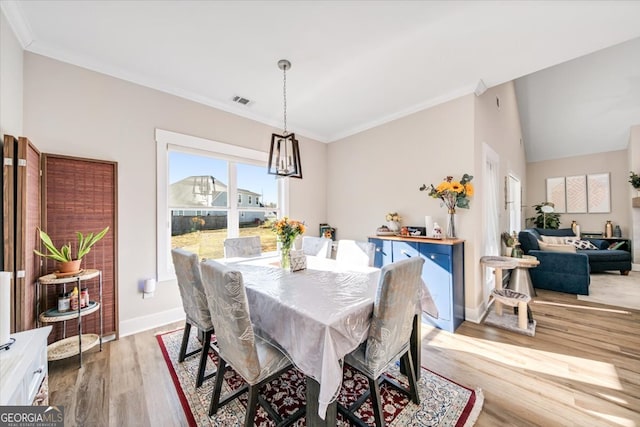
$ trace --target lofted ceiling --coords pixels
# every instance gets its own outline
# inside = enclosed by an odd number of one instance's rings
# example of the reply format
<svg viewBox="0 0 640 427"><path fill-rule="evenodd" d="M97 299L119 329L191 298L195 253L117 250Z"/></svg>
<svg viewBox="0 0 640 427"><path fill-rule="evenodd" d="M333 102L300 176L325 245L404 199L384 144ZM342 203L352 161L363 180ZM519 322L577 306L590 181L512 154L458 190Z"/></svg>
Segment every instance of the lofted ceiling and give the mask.
<svg viewBox="0 0 640 427"><path fill-rule="evenodd" d="M283 57L293 62L287 77L288 129L323 142L331 142L411 113L473 92L480 79L490 87L544 70L517 82L528 161L574 155L589 144L591 152L621 149L622 133L629 131L616 109L639 116L638 40L621 56L634 57L622 83L609 85L606 80L617 71L606 55L591 63L586 56L558 67L548 68L640 37L640 2L616 1L299 1L71 1L1 0L2 9L25 50L180 96L277 127L282 127L282 73L275 64ZM598 121L615 117L615 139L610 128L598 128ZM580 80L594 91L576 94ZM237 95L252 101L246 106L231 101ZM588 71L583 79L566 73L578 73ZM575 146L560 148L570 140Z"/></svg>

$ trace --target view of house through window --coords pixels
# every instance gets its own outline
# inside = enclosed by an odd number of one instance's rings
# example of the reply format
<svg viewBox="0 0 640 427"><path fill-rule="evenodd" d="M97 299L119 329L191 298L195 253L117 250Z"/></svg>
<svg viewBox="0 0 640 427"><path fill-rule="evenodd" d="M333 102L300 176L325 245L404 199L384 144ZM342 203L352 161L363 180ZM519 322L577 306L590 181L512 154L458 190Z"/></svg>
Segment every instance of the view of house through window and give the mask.
<svg viewBox="0 0 640 427"><path fill-rule="evenodd" d="M270 229L272 221L279 216L277 181L267 174L264 166L260 166L222 159L203 153L202 155L174 150L169 150L169 181L168 198L169 216L171 220L171 248L179 247L198 254L200 258L220 258L224 257L223 242L227 237L238 237L260 235L263 252L276 250L276 236ZM230 203L231 199L238 202Z"/></svg>

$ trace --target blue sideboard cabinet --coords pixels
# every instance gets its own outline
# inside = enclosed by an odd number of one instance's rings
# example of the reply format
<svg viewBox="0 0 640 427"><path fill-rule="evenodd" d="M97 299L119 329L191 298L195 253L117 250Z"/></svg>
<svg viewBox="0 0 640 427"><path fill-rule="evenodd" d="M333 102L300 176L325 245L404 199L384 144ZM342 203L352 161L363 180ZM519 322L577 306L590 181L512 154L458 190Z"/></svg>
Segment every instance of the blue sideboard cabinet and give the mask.
<svg viewBox="0 0 640 427"><path fill-rule="evenodd" d="M464 241L459 239L445 239L441 240L421 238L386 236L369 237L369 241L376 245L375 266L379 268L389 263L410 257L421 256L425 261L422 274L422 278L427 285L439 312L439 318L435 319L425 314L422 320L441 329L453 332L465 320L464 289Z"/></svg>

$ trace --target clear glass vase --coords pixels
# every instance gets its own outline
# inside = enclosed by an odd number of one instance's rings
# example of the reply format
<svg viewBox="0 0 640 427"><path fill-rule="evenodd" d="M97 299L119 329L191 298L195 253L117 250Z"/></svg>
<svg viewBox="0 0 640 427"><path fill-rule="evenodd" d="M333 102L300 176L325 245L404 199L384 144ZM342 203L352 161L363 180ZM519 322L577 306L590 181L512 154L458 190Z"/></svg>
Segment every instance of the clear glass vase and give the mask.
<svg viewBox="0 0 640 427"><path fill-rule="evenodd" d="M283 244L281 248L280 255L280 265L282 269L289 270L290 268L290 256L291 246L289 245L285 245Z"/></svg>
<svg viewBox="0 0 640 427"><path fill-rule="evenodd" d="M457 237L456 234L456 216L455 209L449 209L448 212L447 218L447 222L446 237L451 239L455 239Z"/></svg>

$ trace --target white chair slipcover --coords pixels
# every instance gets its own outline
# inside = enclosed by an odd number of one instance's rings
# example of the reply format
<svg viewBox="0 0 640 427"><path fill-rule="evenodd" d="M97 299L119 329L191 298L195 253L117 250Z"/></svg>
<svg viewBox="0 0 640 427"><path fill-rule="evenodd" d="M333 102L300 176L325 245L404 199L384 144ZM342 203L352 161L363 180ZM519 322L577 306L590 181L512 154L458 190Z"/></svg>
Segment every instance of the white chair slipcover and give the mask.
<svg viewBox="0 0 640 427"><path fill-rule="evenodd" d="M261 242L259 236L248 236L250 237L227 238L224 242L224 254L225 258L238 257L246 257L261 256Z"/></svg>
<svg viewBox="0 0 640 427"><path fill-rule="evenodd" d="M216 382L210 405L209 415L215 414L219 407L235 399L241 393L233 393L220 402L220 397L225 368L228 363L248 384L248 400L244 426L252 426L258 403L258 390L265 383L279 376L293 366L288 358L278 349L254 334L242 273L210 259L201 265L204 285L213 322L221 332L217 336L220 357ZM301 410L293 416L299 417L305 412ZM283 420L276 420L277 424Z"/></svg>
<svg viewBox="0 0 640 427"><path fill-rule="evenodd" d="M351 240L344 240L338 240L338 245L336 259L338 262L361 266L368 266L370 267L374 265L375 253L375 244L370 242L363 242Z"/></svg>
<svg viewBox="0 0 640 427"><path fill-rule="evenodd" d="M325 258L330 258L331 256L332 240L324 237L302 236L302 249L305 255L314 256Z"/></svg>
<svg viewBox="0 0 640 427"><path fill-rule="evenodd" d="M206 365L208 358L208 353L211 348L211 339L214 329L202 282L198 256L193 253L180 249L173 249L171 252L184 311L186 315L186 319L179 359L180 364L187 357L200 353L200 363L195 387L200 387L204 380L214 375L205 376ZM192 324L204 333L202 348L191 352L187 354L186 351Z"/></svg>
<svg viewBox="0 0 640 427"><path fill-rule="evenodd" d="M409 394L412 400L418 405L419 399L416 384L416 376L411 358L410 341L416 309L420 303L422 281L421 276L424 258L414 257L388 264L382 269L372 318L367 341L345 357L345 362L361 372L369 379L371 397L377 427L384 427L384 419L382 411L378 378L398 359L402 358L406 369L410 387ZM361 403L350 408L339 407L340 412L357 422L357 418L353 413ZM406 393L405 389L387 379L386 380Z"/></svg>

